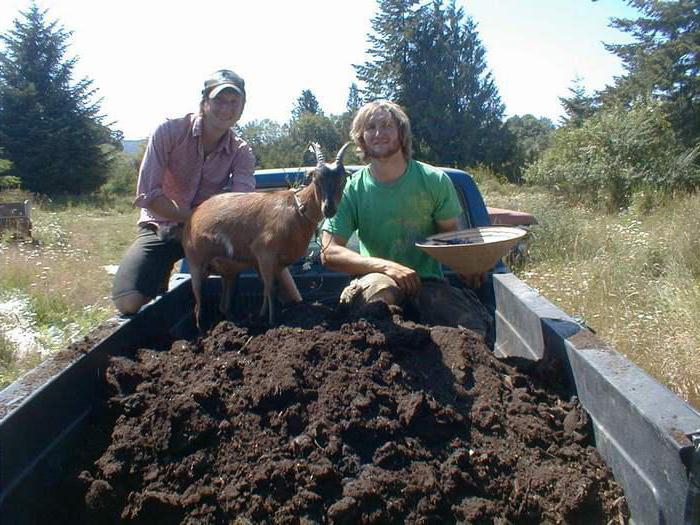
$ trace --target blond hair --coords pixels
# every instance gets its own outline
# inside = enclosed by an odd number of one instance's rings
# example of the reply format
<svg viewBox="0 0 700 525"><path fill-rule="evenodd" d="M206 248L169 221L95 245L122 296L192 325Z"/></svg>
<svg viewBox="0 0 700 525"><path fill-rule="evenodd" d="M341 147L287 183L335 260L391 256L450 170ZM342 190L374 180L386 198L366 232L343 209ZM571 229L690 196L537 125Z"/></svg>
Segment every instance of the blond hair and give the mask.
<svg viewBox="0 0 700 525"><path fill-rule="evenodd" d="M409 118L400 106L388 100L377 100L364 104L358 111L353 121L350 136L360 151L360 156L363 161L367 161L366 147L363 136L369 119L379 110L385 110L391 115L397 127L399 134L399 140L404 158L407 162L412 156L412 136Z"/></svg>

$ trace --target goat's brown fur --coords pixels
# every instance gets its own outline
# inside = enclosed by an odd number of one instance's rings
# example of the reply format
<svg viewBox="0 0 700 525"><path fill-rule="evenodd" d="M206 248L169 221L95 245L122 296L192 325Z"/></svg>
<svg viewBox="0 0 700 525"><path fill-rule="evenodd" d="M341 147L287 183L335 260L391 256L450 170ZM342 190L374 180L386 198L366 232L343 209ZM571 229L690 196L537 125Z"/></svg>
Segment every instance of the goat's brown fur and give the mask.
<svg viewBox="0 0 700 525"><path fill-rule="evenodd" d="M334 215L341 191L334 187L333 195L323 196L320 187L318 170L313 171L311 184L298 191L297 197L302 206L303 212L297 207L293 190L262 193L226 193L212 197L199 206L186 224L183 233L183 247L190 266L191 279L196 302L195 312L200 325L201 286L204 279L211 273L223 275L223 290L220 310L225 313L230 306L232 288L238 273L250 267L254 267L262 279L264 286L264 301L260 315L264 316L267 309L270 324L275 322L273 299L275 285L283 269L305 254L309 243L317 225L323 217L322 207L330 206L321 199L334 201L330 207Z"/></svg>

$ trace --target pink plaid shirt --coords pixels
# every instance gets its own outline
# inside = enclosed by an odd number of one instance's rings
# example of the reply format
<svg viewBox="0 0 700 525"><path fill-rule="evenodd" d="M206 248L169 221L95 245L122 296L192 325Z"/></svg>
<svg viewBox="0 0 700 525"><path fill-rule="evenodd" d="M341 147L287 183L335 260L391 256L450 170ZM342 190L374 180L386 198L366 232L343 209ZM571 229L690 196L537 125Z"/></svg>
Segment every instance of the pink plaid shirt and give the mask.
<svg viewBox="0 0 700 525"><path fill-rule="evenodd" d="M200 138L202 131L202 117L189 114L182 118L169 120L159 126L149 140L146 152L140 169L134 205L142 209L138 220L139 224L146 222L164 224L171 222L149 210L148 205L158 196L165 195L182 207L192 209L213 195L226 191L247 192L255 190L255 180L253 174L255 166L255 158L250 146L230 129L222 138L214 151L205 157Z"/></svg>

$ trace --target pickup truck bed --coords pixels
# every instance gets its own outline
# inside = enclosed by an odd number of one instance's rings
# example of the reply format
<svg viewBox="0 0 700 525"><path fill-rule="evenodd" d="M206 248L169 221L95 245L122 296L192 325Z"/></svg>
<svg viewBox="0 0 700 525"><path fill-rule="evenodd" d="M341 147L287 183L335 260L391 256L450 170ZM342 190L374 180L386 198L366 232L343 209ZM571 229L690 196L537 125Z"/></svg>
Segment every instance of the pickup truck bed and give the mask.
<svg viewBox="0 0 700 525"><path fill-rule="evenodd" d="M478 291L481 299L494 315L496 329L495 354L535 360L553 357L562 361L571 394L576 394L592 419L596 447L625 491L634 524L687 524L686 501L697 506L697 495L689 491L689 479L694 456L693 438L700 439L700 414L512 274L499 263L485 285ZM6 523L32 523L32 507L38 495L48 492L60 480L71 455L71 446L104 396L105 388L104 373L110 356L131 352L138 348L192 335L193 300L187 274L174 275L171 290L130 319L119 319L84 344L88 351L67 351L55 356L0 392L0 514ZM349 277L322 269L316 256L293 265L292 270L306 301L333 302ZM446 170L457 188L465 210L464 227L489 225L489 216L480 194L469 175L459 170ZM254 274L245 274L240 278L237 307L254 307L260 303L260 285ZM259 188L273 188L301 176L299 170L265 170L257 174ZM207 284L212 294L219 282L213 278Z"/></svg>

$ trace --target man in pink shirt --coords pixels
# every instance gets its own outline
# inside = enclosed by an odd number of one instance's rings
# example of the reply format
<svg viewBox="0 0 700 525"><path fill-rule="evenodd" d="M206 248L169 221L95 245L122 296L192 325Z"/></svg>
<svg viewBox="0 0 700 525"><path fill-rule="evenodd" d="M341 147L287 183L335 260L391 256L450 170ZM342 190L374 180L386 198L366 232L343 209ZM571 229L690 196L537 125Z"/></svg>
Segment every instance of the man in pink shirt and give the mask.
<svg viewBox="0 0 700 525"><path fill-rule="evenodd" d="M194 208L213 195L226 191L245 192L255 190L254 168L255 160L251 147L231 130L242 114L246 97L244 80L232 70L218 70L205 82L198 115L189 114L182 118L169 120L159 126L150 138L140 170L134 204L141 208L137 238L127 251L115 277L112 296L116 308L123 314L134 314L145 304L166 290L173 264L184 256L180 241L164 240L158 236L158 227L186 222ZM282 290L288 300L300 302L301 298L288 270L282 276Z"/></svg>

